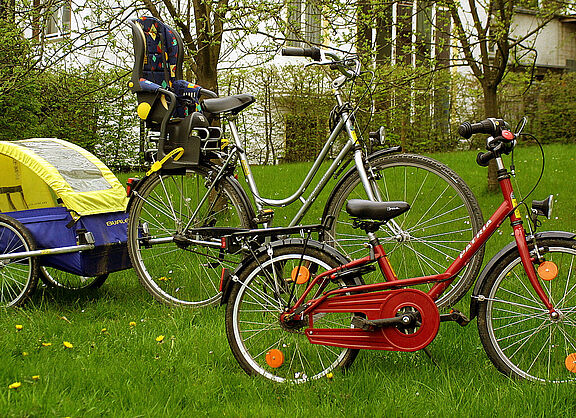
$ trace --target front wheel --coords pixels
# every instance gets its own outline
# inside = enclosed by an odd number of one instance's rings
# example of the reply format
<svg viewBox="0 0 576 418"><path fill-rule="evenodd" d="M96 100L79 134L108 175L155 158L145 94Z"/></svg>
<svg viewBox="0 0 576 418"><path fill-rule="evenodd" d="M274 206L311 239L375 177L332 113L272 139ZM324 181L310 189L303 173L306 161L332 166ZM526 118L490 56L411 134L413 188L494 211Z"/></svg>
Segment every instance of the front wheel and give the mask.
<svg viewBox="0 0 576 418"><path fill-rule="evenodd" d="M240 269L228 302L225 319L227 337L234 356L244 370L251 375L261 375L273 381L298 383L323 377L336 368L345 368L351 365L357 354L358 350L317 345L309 342L304 332L309 322L308 318L289 323L281 320L281 314L293 305L316 275L339 265L346 260L323 250L321 245L313 247L308 242L305 251L302 240L290 240L288 244L282 245L275 244ZM314 325L320 328L351 328L351 313L339 314L319 314L314 316ZM346 286L361 284L361 279L330 282L323 291ZM314 289L307 298L313 297Z"/></svg>
<svg viewBox="0 0 576 418"><path fill-rule="evenodd" d="M478 320L478 327L481 341L489 358L499 370L509 376L544 382L576 382L576 241L559 239L543 239L538 241L539 252L545 261L534 266L543 289L556 310L557 315L550 314L530 284L517 250L500 260L488 277L480 293Z"/></svg>
<svg viewBox="0 0 576 418"><path fill-rule="evenodd" d="M428 276L444 272L481 228L483 224L482 212L473 193L463 180L447 166L429 157L409 154L375 156L365 165L373 188L382 201L404 201L410 204L410 210L383 226L377 234L398 277L405 278ZM335 218L325 240L352 259L364 255L366 238L364 231L353 229L350 217L345 210L346 202L351 199L368 199L357 170L343 179L327 204L324 214ZM466 267L436 302L439 309L451 306L464 296L474 281L481 267L484 251L483 247L471 260ZM367 283L382 281L380 275L364 278ZM426 292L432 285L420 285L419 289Z"/></svg>
<svg viewBox="0 0 576 418"><path fill-rule="evenodd" d="M218 302L220 298L219 286L223 267L232 269L243 259L241 254L228 254L222 249L201 244L187 244L187 240L199 238L202 243L209 241L189 232L191 228L251 227L250 211L240 193L227 178L222 179L217 186L210 190L210 167L196 166L177 174L157 172L152 175L135 191L136 195L130 209L128 224L128 248L131 261L142 284L158 301L173 306L201 307Z"/></svg>

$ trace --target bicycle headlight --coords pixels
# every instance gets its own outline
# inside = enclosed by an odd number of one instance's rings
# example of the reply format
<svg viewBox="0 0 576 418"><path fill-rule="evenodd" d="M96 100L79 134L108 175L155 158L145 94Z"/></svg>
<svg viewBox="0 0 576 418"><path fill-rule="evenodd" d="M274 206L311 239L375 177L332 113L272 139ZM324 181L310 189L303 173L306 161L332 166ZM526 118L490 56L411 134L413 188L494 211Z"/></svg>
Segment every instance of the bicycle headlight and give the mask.
<svg viewBox="0 0 576 418"><path fill-rule="evenodd" d="M549 195L546 199L540 201L534 200L532 202L532 211L537 215L542 216L546 216L549 220L552 214L553 202L553 195Z"/></svg>

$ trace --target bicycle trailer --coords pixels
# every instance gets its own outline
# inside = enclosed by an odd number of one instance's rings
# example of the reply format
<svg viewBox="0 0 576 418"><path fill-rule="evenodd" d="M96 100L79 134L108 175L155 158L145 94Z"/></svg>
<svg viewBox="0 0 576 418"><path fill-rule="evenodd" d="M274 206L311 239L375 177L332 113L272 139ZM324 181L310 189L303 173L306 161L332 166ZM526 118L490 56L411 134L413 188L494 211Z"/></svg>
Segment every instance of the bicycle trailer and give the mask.
<svg viewBox="0 0 576 418"><path fill-rule="evenodd" d="M25 264L25 259L37 257L38 266L49 267L80 276L98 276L131 267L126 245L127 221L126 205L127 201L125 189L108 167L88 151L67 141L53 138L38 138L19 141L0 141L0 169L3 174L0 186L0 208L2 219L11 218L17 222L11 222L11 233L0 226L0 284L3 288L10 285L6 277L9 263L19 260L20 265ZM23 252L24 246L14 247L12 242L25 233L32 236L34 242Z"/></svg>

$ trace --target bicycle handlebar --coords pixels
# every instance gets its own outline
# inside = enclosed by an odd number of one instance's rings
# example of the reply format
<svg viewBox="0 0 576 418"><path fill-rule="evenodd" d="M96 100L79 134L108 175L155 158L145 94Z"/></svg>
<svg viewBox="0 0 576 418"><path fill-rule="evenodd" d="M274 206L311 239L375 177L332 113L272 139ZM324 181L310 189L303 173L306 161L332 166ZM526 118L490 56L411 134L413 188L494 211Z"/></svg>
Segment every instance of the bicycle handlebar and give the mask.
<svg viewBox="0 0 576 418"><path fill-rule="evenodd" d="M477 164L483 167L487 167L489 165L489 161L496 157L493 151L487 151L489 152L482 153L482 152L478 153L476 160Z"/></svg>
<svg viewBox="0 0 576 418"><path fill-rule="evenodd" d="M321 51L319 48L315 47L301 48L303 47L286 47L281 49L281 55L286 56L299 56L312 58L315 61L321 61Z"/></svg>
<svg viewBox="0 0 576 418"><path fill-rule="evenodd" d="M471 137L474 134L481 133L488 134L494 136L498 134L503 130L508 129L508 125L503 119L489 118L484 120L477 123L464 122L458 129L458 133L463 137L467 139Z"/></svg>
<svg viewBox="0 0 576 418"><path fill-rule="evenodd" d="M458 133L463 137L467 139L477 133L482 133L490 135L487 144L487 152L480 152L477 156L476 160L477 164L484 167L488 166L490 160L498 157L503 154L509 154L514 147L516 142L516 135L509 130L508 123L502 119L490 118L476 123L464 122L458 129Z"/></svg>

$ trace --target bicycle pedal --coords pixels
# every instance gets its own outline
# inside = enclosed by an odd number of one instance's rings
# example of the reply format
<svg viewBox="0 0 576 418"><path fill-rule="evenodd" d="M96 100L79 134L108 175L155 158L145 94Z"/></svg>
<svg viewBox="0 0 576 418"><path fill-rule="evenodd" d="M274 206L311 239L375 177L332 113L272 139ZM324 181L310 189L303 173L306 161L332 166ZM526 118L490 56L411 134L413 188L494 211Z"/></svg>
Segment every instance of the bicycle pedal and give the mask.
<svg viewBox="0 0 576 418"><path fill-rule="evenodd" d="M374 328L370 323L370 321L362 317L358 316L354 316L351 321L351 325L356 328L359 328L363 330L369 331L374 330Z"/></svg>
<svg viewBox="0 0 576 418"><path fill-rule="evenodd" d="M463 327L467 325L470 321L471 320L467 317L461 312L457 310L451 310L448 314L444 314L440 315L440 320L441 322L445 322L450 321L458 323L459 325Z"/></svg>
<svg viewBox="0 0 576 418"><path fill-rule="evenodd" d="M259 211L258 215L254 218L254 220L256 224L269 223L273 220L274 214L274 210L272 209L264 209L260 211Z"/></svg>

